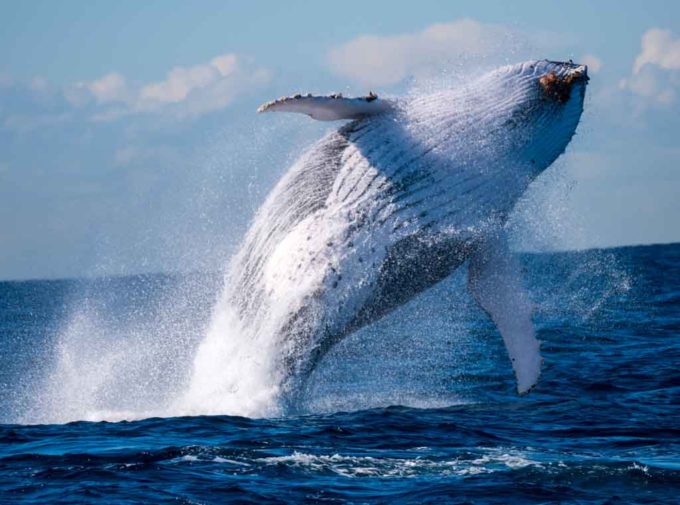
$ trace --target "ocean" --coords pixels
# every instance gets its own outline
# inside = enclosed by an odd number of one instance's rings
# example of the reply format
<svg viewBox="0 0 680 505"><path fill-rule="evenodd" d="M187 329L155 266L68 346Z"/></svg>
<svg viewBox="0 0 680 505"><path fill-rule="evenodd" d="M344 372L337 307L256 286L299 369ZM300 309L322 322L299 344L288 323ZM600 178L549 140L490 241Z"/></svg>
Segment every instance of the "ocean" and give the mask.
<svg viewBox="0 0 680 505"><path fill-rule="evenodd" d="M256 408L257 384L248 383L248 394L239 395L233 382L226 382L219 361L208 369L195 357L214 316L222 281L221 273L205 273L0 283L0 502L5 503L521 503L680 503L680 244L559 253L521 255L530 293L536 305L535 319L545 361L539 385L527 396L518 396L508 357L495 328L467 294L462 270L370 327L346 338L328 355L309 381L301 413L291 416L272 408ZM191 387L197 374L208 384L198 396ZM233 375L237 362L223 362Z"/></svg>

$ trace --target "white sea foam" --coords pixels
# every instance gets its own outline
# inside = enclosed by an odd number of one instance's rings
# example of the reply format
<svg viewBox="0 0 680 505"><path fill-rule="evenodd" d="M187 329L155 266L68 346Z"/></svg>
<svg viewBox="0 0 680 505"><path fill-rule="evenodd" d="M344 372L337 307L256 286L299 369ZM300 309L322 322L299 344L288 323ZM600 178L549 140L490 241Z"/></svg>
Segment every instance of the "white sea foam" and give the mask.
<svg viewBox="0 0 680 505"><path fill-rule="evenodd" d="M460 457L453 459L405 458L384 458L369 456L350 456L338 454L326 455L317 455L296 451L286 456L262 458L256 461L270 465L284 465L305 469L312 472L331 472L344 477L369 477L394 478L413 477L425 475L447 475L464 476L515 470L532 466L540 468L542 464L529 458L524 454L516 450L493 449L478 457Z"/></svg>
<svg viewBox="0 0 680 505"><path fill-rule="evenodd" d="M278 392L279 382L272 355L278 351L273 341L259 338L243 326L228 302L224 301L216 306L206 338L199 346L194 360L191 380L187 389L175 403L172 409L185 415L212 415L224 414L250 416L272 416L278 413L275 399Z"/></svg>

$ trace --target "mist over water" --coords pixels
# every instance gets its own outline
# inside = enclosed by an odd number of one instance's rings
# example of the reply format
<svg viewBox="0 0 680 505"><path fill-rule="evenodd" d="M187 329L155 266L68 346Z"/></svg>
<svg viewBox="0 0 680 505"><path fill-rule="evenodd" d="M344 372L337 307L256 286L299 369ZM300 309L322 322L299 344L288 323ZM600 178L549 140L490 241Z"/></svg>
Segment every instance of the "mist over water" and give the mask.
<svg viewBox="0 0 680 505"><path fill-rule="evenodd" d="M30 352L39 356L12 395L13 409L4 413L3 422L60 423L78 420L117 420L190 415L239 415L253 417L271 417L283 414L276 400L280 377L270 366L277 351L276 341L253 337L252 329L243 326L224 297L221 274L125 277L67 283L57 295L69 308L54 336L47 335L40 348ZM314 374L305 397L304 410L314 413L354 410L393 405L431 408L483 401L485 379L475 379L475 374L491 374L512 382L513 376L498 334L467 293L465 268L382 320L346 338L331 351ZM536 319L540 335L542 327L563 319L587 321L612 299L625 295L636 281L613 254L604 250L588 252L522 256L527 268L529 289L537 306ZM480 362L489 361L489 367L479 370ZM495 356L498 369L491 367Z"/></svg>

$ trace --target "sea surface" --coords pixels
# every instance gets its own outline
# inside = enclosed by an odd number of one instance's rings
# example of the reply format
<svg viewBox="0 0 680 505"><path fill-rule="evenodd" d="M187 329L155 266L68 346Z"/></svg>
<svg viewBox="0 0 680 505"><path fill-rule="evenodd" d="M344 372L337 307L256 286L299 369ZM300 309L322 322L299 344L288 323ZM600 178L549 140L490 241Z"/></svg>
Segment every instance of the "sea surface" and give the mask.
<svg viewBox="0 0 680 505"><path fill-rule="evenodd" d="M536 322L545 360L540 384L528 395L518 397L508 358L496 329L468 297L462 270L376 324L346 339L334 349L311 379L302 415L236 416L197 401L188 412L181 400L196 366L194 356L214 312L221 285L221 274L149 275L88 280L0 282L0 486L0 502L5 503L532 503L680 503L680 244L564 253L522 255L531 295L536 304Z"/></svg>

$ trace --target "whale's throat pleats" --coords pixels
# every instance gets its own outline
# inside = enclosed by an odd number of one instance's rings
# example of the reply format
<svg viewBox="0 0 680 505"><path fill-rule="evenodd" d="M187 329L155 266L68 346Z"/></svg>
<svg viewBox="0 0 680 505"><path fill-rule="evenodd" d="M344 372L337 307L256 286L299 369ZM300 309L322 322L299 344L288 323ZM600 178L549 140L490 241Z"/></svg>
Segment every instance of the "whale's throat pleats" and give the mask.
<svg viewBox="0 0 680 505"><path fill-rule="evenodd" d="M350 332L383 316L393 309L407 302L416 295L447 277L464 262L471 246L466 242L454 239L432 237L424 232L412 234L394 244L388 249L383 263L378 274L372 294L355 318L344 330Z"/></svg>
<svg viewBox="0 0 680 505"><path fill-rule="evenodd" d="M443 141L455 142L443 134L423 136L404 128L400 122L388 117L355 121L326 136L301 158L278 184L260 210L232 267L233 303L244 320L255 321L261 328L258 332L269 332L282 342L281 364L290 383L284 387L295 389L333 345L347 334L378 319L446 277L465 260L477 231L470 226L479 224L478 214L487 214L488 186L494 180L492 172L481 177L480 167L472 165L465 159L455 160L438 148ZM470 124L466 113L457 120L461 129Z"/></svg>
<svg viewBox="0 0 680 505"><path fill-rule="evenodd" d="M283 238L297 225L325 205L335 179L341 167L341 156L348 144L347 138L335 131L326 137L300 159L279 182L258 212L239 252L234 258L230 272L233 277L227 280L231 285L234 305L239 309L243 318L254 317L260 305L267 293L262 293L262 283L263 267Z"/></svg>

